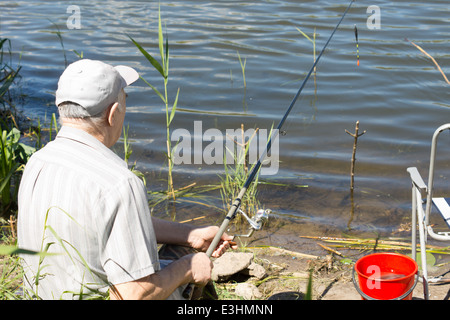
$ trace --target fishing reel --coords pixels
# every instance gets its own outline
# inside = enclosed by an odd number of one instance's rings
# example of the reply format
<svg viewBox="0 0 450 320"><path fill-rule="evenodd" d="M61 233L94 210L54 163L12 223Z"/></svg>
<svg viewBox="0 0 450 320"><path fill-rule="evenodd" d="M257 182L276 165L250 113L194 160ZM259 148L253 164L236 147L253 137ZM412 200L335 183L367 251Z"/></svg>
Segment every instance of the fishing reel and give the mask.
<svg viewBox="0 0 450 320"><path fill-rule="evenodd" d="M269 215L272 211L269 209L259 209L252 218L249 218L247 214L239 208L238 207L238 212L241 213L246 220L249 224L250 226L249 233L247 234L238 235L234 235L234 237L251 237L254 232L257 231L261 230L263 226L268 219Z"/></svg>

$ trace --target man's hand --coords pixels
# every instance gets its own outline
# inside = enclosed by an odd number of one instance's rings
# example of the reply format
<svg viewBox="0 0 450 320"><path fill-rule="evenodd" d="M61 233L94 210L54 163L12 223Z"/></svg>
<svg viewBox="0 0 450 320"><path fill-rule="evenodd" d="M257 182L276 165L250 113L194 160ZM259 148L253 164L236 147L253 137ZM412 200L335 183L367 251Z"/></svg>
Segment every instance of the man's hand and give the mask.
<svg viewBox="0 0 450 320"><path fill-rule="evenodd" d="M193 229L189 234L188 238L188 242L191 247L198 250L202 251L206 251L209 247L212 241L217 233L219 229L217 226L210 226L208 227L202 227ZM237 245L232 241L233 237L228 235L224 233L221 238L221 239L212 254L212 257L218 257L222 255L228 248L237 249Z"/></svg>
<svg viewBox="0 0 450 320"><path fill-rule="evenodd" d="M192 225L179 223L160 219L152 217L152 219L157 241L159 243L171 244L189 246L200 251L206 252L219 229L220 228L216 226L200 227L196 227ZM212 257L218 257L224 253L228 248L237 249L237 245L232 241L233 237L224 233L221 238L217 246L212 254Z"/></svg>
<svg viewBox="0 0 450 320"><path fill-rule="evenodd" d="M203 252L193 254L189 255L180 258L190 260L190 273L191 279L190 283L194 283L198 286L203 287L210 281L213 264L209 257Z"/></svg>

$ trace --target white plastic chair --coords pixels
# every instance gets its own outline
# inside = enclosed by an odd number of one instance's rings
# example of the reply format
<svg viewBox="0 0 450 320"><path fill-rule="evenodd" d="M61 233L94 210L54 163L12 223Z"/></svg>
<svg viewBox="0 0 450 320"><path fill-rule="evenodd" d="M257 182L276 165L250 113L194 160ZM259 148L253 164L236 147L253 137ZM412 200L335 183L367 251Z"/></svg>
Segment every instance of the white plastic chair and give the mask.
<svg viewBox="0 0 450 320"><path fill-rule="evenodd" d="M428 282L438 282L439 278L428 278L426 259L426 245L428 237L441 241L450 241L450 231L444 232L435 232L429 222L430 215L433 205L442 216L450 229L450 205L449 207L450 198L438 197L433 197L434 169L435 169L436 149L439 135L444 131L450 129L450 123L439 127L434 133L432 139L428 184L425 184L416 167L410 167L406 170L409 172L412 182L412 256L416 260L416 229L419 229L419 236L422 266L422 277L424 289L424 298L429 300Z"/></svg>

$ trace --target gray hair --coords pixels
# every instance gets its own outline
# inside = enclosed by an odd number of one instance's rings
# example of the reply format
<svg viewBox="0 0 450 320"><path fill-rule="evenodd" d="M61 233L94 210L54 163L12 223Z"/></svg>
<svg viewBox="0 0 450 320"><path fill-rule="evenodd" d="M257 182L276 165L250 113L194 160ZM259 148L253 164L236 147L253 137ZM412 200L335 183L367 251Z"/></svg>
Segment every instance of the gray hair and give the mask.
<svg viewBox="0 0 450 320"><path fill-rule="evenodd" d="M60 117L64 118L77 119L83 119L93 117L101 117L101 116L104 112L94 116L89 115L85 108L84 108L80 105L77 103L69 101L65 101L67 102L63 102L58 105L58 109Z"/></svg>
<svg viewBox="0 0 450 320"><path fill-rule="evenodd" d="M96 125L101 125L104 120L105 122L106 118L107 108L98 114L92 116L88 113L84 107L77 103L70 101L66 101L58 104L58 110L60 118L73 119L88 121ZM119 102L119 110L121 111L123 110L123 106Z"/></svg>

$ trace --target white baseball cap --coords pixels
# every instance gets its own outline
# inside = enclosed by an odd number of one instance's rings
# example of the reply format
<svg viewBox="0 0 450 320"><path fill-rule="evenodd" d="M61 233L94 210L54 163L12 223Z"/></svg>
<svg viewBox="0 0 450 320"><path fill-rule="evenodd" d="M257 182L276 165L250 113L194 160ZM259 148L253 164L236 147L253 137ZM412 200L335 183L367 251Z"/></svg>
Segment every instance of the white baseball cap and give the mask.
<svg viewBox="0 0 450 320"><path fill-rule="evenodd" d="M139 78L139 74L132 68L125 66L112 66L97 60L83 59L70 64L65 70L59 79L55 102L57 106L62 103L70 101L80 105L92 116L98 115L113 103L118 101L118 96L121 89L133 83Z"/></svg>

